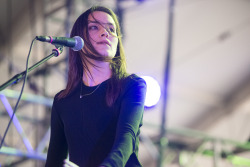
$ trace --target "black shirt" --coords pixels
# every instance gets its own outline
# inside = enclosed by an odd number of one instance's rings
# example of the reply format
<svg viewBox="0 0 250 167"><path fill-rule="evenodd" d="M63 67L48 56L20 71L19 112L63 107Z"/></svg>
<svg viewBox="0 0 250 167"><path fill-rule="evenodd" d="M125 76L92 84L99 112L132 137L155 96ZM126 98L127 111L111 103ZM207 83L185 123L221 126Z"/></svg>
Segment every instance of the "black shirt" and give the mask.
<svg viewBox="0 0 250 167"><path fill-rule="evenodd" d="M103 82L99 85L93 87L89 87L80 82L74 91L68 96L59 100L55 97L52 109L51 120L51 135L49 147L46 164L46 167L51 167L62 166L64 158L65 160L69 152L69 160L81 167L97 167L101 165L109 167L136 167L141 165L138 159L138 151L140 128L142 125L142 120L144 108L144 103L146 91L146 84L144 80L134 74L128 76L125 80L122 91L112 107L108 107L105 100L107 85L110 79ZM80 99L81 90L83 95L90 94L81 98Z"/></svg>

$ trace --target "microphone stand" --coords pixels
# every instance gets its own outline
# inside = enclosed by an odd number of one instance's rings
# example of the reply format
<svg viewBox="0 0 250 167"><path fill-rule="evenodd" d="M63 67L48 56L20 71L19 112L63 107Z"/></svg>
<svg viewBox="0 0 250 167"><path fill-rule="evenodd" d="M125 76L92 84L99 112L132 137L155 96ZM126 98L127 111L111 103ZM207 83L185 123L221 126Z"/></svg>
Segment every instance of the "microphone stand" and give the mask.
<svg viewBox="0 0 250 167"><path fill-rule="evenodd" d="M37 67L50 59L50 58L59 56L62 52L63 50L63 46L61 45L55 45L56 49L53 49L51 54L48 56L44 58L32 66L28 68L28 72L31 71ZM1 91L10 85L18 83L24 76L26 72L27 71L24 71L22 72L18 74L17 74L9 80L0 86L0 91Z"/></svg>

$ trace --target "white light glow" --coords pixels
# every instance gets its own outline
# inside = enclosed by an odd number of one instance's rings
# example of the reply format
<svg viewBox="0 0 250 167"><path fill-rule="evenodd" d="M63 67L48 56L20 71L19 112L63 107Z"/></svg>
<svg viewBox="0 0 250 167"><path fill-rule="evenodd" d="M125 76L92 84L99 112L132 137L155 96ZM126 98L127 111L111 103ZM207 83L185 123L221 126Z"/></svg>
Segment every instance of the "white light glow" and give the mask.
<svg viewBox="0 0 250 167"><path fill-rule="evenodd" d="M143 78L146 82L147 86L147 90L145 102L145 106L147 107L151 107L157 104L160 98L161 94L161 89L157 81L153 78L149 76L144 76L140 77Z"/></svg>

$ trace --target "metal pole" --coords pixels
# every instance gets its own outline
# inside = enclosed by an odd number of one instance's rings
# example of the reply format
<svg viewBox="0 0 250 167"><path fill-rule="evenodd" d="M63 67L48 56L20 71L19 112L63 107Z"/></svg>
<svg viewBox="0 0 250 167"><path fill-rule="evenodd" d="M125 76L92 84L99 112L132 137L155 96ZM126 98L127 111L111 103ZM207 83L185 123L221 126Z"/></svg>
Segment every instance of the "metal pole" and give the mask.
<svg viewBox="0 0 250 167"><path fill-rule="evenodd" d="M67 16L65 20L64 25L66 36L67 37L71 36L70 35L71 19L74 9L73 11L74 4L74 0L66 0L65 4L66 2L66 4ZM65 64L69 63L68 62L68 59L69 55L68 48L67 50L65 60ZM65 82L67 82L68 66L66 66L65 77Z"/></svg>
<svg viewBox="0 0 250 167"><path fill-rule="evenodd" d="M214 140L212 141L213 147L213 165L214 167L218 167L218 162L219 156L217 142L218 141Z"/></svg>
<svg viewBox="0 0 250 167"><path fill-rule="evenodd" d="M120 23L121 34L124 36L124 35L125 31L124 33L123 20L123 16L124 10L121 5L120 2L121 4L121 0L116 0L116 10L115 10L118 17L119 25ZM124 37L123 38L124 41Z"/></svg>
<svg viewBox="0 0 250 167"><path fill-rule="evenodd" d="M174 0L170 0L169 3L168 9L169 13L168 24L168 32L167 51L167 55L165 68L164 77L163 97L163 101L162 114L161 118L162 118L160 131L159 140L159 156L157 162L157 167L162 167L162 164L164 156L164 150L166 149L167 143L166 132L167 134L166 127L166 119L167 111L166 113L167 106L167 102L168 98L167 93L169 81L170 68L170 64L172 47L172 35L173 23L173 19L174 13L173 15Z"/></svg>

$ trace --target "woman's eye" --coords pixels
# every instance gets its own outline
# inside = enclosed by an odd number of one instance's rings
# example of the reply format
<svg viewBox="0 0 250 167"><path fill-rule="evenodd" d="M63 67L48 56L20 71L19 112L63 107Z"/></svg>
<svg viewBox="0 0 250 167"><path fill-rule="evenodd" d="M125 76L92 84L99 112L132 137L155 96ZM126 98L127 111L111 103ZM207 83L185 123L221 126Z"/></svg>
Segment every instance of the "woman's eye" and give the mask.
<svg viewBox="0 0 250 167"><path fill-rule="evenodd" d="M89 26L89 30L98 30L98 27L96 26Z"/></svg>
<svg viewBox="0 0 250 167"><path fill-rule="evenodd" d="M115 32L114 28L110 28L110 32Z"/></svg>

